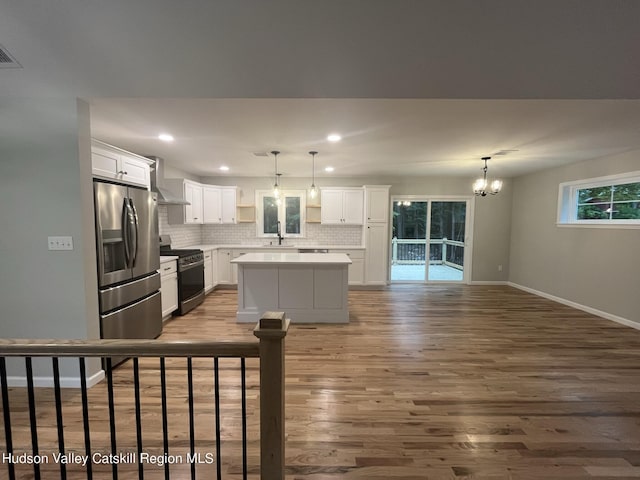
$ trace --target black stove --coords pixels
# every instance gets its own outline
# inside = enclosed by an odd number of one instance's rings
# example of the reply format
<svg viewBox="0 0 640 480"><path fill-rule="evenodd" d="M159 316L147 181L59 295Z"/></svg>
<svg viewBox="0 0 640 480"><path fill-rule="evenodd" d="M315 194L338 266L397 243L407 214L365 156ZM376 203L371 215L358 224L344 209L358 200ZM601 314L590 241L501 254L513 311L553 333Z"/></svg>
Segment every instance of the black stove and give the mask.
<svg viewBox="0 0 640 480"><path fill-rule="evenodd" d="M204 255L201 249L181 249L171 248L171 241L170 236L160 236L160 256L178 256L178 286L179 306L177 312L179 315L183 315L201 303L204 298Z"/></svg>
<svg viewBox="0 0 640 480"><path fill-rule="evenodd" d="M202 250L196 249L176 249L161 247L159 252L164 256L177 256L181 258L187 256L194 255L202 253Z"/></svg>
<svg viewBox="0 0 640 480"><path fill-rule="evenodd" d="M160 246L160 256L179 256L178 263L179 268L184 267L197 262L204 260L204 255L202 250L196 249L173 249L169 246L170 247Z"/></svg>

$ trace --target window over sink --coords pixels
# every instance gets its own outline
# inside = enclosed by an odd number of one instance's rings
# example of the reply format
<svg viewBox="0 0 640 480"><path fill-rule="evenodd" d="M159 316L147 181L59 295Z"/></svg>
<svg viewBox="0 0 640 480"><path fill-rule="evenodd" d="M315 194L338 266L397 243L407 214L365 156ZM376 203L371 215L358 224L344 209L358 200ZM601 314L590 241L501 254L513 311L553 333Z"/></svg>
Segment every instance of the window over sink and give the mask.
<svg viewBox="0 0 640 480"><path fill-rule="evenodd" d="M290 237L297 238L304 237L304 233L306 205L306 190L301 190L281 191L279 198L275 197L272 190L256 190L257 226L257 237L277 237L278 233L278 223L280 226L280 232L283 237Z"/></svg>

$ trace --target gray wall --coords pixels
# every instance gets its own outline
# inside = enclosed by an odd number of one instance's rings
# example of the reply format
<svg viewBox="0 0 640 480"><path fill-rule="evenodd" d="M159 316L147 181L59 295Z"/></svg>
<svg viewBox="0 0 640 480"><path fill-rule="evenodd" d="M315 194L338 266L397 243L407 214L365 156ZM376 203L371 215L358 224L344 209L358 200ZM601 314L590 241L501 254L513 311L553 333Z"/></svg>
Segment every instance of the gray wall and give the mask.
<svg viewBox="0 0 640 480"><path fill-rule="evenodd" d="M511 245L509 280L514 283L617 316L640 323L640 297L638 293L638 273L640 269L640 229L558 227L556 223L559 183L640 170L640 150L543 171L515 179L513 190Z"/></svg>
<svg viewBox="0 0 640 480"><path fill-rule="evenodd" d="M7 338L99 338L99 332L91 183L89 123L89 105L75 99L14 99L1 98L0 103L3 113L0 119L0 223L0 277L2 281L0 292L0 336ZM66 235L73 237L74 251L48 251L47 236ZM89 366L89 374L97 370L96 363Z"/></svg>
<svg viewBox="0 0 640 480"><path fill-rule="evenodd" d="M508 280L509 260L512 182L505 178L503 190L499 195L482 198L475 198L473 242L472 280L481 282L504 281ZM474 179L465 177L338 177L320 177L315 182L318 187L337 186L391 185L390 195L460 195L473 197L471 187ZM268 189L272 187L273 179L264 177L233 177L220 176L201 178L204 183L220 185L235 185L239 186L238 202L242 204L255 204L254 194L256 189ZM311 178L291 178L283 177L280 182L284 189L307 189L311 182ZM498 265L502 265L503 270L498 272Z"/></svg>

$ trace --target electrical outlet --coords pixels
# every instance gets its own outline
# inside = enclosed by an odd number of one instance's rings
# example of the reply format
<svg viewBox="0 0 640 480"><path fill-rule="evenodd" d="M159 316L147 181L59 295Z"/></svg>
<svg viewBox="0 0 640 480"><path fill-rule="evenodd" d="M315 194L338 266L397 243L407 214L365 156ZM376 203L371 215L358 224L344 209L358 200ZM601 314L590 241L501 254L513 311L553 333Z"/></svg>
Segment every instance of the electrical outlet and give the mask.
<svg viewBox="0 0 640 480"><path fill-rule="evenodd" d="M73 240L71 236L48 236L48 250L73 250Z"/></svg>
<svg viewBox="0 0 640 480"><path fill-rule="evenodd" d="M503 268L503 267L500 263L498 266L498 271L501 272L502 272Z"/></svg>

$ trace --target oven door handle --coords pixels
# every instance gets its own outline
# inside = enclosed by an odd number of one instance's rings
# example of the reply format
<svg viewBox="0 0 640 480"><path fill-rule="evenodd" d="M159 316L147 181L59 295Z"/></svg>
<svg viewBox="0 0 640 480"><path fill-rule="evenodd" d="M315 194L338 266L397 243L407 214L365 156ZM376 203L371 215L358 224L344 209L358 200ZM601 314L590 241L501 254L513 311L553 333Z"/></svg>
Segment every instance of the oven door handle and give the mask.
<svg viewBox="0 0 640 480"><path fill-rule="evenodd" d="M186 265L182 265L180 266L179 271L185 271L189 270L193 268L196 268L200 266L204 266L204 260L199 260L201 261L194 262Z"/></svg>

